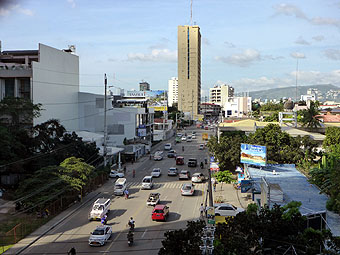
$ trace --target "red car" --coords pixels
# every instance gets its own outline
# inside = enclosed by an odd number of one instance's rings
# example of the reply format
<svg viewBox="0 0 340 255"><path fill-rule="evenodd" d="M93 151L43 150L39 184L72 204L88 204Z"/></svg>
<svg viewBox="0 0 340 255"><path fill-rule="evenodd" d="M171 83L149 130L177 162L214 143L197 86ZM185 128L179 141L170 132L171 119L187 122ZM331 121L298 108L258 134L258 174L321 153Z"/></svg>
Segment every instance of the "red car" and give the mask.
<svg viewBox="0 0 340 255"><path fill-rule="evenodd" d="M184 158L180 156L176 157L176 165L184 165Z"/></svg>
<svg viewBox="0 0 340 255"><path fill-rule="evenodd" d="M155 219L156 221L159 220L166 221L169 215L169 207L165 205L156 205L153 210L152 213L152 218L153 222Z"/></svg>

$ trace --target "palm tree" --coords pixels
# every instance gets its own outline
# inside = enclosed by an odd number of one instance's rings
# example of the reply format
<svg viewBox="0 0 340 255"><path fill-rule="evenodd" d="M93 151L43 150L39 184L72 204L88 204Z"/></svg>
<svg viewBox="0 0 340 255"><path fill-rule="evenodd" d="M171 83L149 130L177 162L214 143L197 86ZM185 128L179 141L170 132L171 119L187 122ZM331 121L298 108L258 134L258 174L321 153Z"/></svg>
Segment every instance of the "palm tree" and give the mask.
<svg viewBox="0 0 340 255"><path fill-rule="evenodd" d="M320 116L316 116L320 114L319 107L319 102L317 101L313 102L312 100L310 103L310 106L306 109L302 111L302 118L301 123L302 121L302 126L305 127L309 128L311 130L321 127L320 120Z"/></svg>

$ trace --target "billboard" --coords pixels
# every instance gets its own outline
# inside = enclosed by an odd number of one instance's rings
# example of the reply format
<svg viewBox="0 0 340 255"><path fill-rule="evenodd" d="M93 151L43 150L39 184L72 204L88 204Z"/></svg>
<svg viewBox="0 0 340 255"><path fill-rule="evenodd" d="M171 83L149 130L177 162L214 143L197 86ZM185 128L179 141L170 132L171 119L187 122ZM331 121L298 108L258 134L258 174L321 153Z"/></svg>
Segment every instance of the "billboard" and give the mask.
<svg viewBox="0 0 340 255"><path fill-rule="evenodd" d="M167 92L166 90L162 90L142 91L136 91L132 90L126 92L126 97L138 98L143 99L148 99L148 107L150 108L154 108L155 111L159 111L166 112L168 111L167 106Z"/></svg>
<svg viewBox="0 0 340 255"><path fill-rule="evenodd" d="M241 158L240 162L242 163L261 166L266 166L266 148L265 146L246 144L241 144Z"/></svg>

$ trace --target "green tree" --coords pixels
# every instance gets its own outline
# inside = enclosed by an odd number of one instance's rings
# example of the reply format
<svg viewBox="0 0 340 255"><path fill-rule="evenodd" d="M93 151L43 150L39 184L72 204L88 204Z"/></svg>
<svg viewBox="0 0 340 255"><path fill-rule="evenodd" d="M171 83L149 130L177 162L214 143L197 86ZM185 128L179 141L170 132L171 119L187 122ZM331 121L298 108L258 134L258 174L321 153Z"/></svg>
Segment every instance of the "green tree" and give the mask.
<svg viewBox="0 0 340 255"><path fill-rule="evenodd" d="M318 101L314 102L312 101L311 100L310 105L307 109L303 110L302 111L302 116L301 123L302 121L302 126L305 127L309 128L311 130L315 129L321 126L320 121L320 117L316 115L318 115L320 114L319 107L319 103Z"/></svg>
<svg viewBox="0 0 340 255"><path fill-rule="evenodd" d="M214 176L217 180L219 182L229 183L233 183L235 180L233 175L230 171L226 170L227 171L221 171L217 172Z"/></svg>
<svg viewBox="0 0 340 255"><path fill-rule="evenodd" d="M325 136L326 136L323 142L323 146L325 147L333 145L337 145L340 144L340 128L336 127L327 127L326 129Z"/></svg>
<svg viewBox="0 0 340 255"><path fill-rule="evenodd" d="M22 127L32 127L33 123L33 118L36 118L40 116L40 112L42 109L40 104L33 104L30 100L22 98L6 97L0 103L0 124L4 125L14 129Z"/></svg>
<svg viewBox="0 0 340 255"><path fill-rule="evenodd" d="M263 121L266 122L278 122L279 120L279 112L274 112L269 116L265 117Z"/></svg>
<svg viewBox="0 0 340 255"><path fill-rule="evenodd" d="M284 109L284 104L282 100L280 103L275 103L269 102L265 104L261 105L260 109L262 111L260 112L265 111L283 111Z"/></svg>

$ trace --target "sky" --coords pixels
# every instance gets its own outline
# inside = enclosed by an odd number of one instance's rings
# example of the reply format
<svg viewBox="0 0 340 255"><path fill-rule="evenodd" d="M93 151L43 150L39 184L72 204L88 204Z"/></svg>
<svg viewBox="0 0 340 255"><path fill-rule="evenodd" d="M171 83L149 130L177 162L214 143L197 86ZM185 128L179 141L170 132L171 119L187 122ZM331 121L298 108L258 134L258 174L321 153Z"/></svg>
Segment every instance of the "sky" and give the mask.
<svg viewBox="0 0 340 255"><path fill-rule="evenodd" d="M107 73L109 85L127 90L138 89L138 84L143 80L149 82L152 90L167 89L169 78L177 76L177 25L190 25L190 0L60 0L56 1L44 0L0 0L0 39L2 43L2 50L38 49L38 42L59 49L65 49L74 44L80 60L80 90L85 92L104 93L103 78ZM340 0L301 0L289 1L259 0L193 0L193 22L200 27L202 37L201 76L202 96L207 95L209 88L219 84L227 84L233 86L236 92L245 92L291 86L295 86L297 69L298 86L329 84L340 86Z"/></svg>

